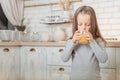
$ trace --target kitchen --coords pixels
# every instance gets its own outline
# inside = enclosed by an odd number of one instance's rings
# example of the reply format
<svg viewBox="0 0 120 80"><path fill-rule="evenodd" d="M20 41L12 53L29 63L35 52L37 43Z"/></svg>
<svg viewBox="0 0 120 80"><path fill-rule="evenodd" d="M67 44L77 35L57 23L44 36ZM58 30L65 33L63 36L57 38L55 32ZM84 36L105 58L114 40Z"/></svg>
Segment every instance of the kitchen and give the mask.
<svg viewBox="0 0 120 80"><path fill-rule="evenodd" d="M44 0L46 1L32 0L25 0L24 5L24 23L26 27L26 28L23 33L23 31L14 30L10 31L9 35L12 37L7 39L5 38L1 38L0 47L0 80L69 80L70 73L70 69L71 61L65 63L61 61L60 56L64 49L66 39L68 39L72 34L72 28L71 19L75 10L80 6L84 5L88 5L92 6L95 10L96 12L99 25L102 35L106 38L108 43L106 47L108 54L109 59L108 60L105 64L100 64L101 68L101 70L102 80L120 80L120 62L119 58L120 54L120 27L119 29L120 21L120 1L118 0L71 0L68 8L62 8L60 4L58 4L57 0L51 0L51 2ZM63 36L58 36L58 35L62 35Z"/></svg>

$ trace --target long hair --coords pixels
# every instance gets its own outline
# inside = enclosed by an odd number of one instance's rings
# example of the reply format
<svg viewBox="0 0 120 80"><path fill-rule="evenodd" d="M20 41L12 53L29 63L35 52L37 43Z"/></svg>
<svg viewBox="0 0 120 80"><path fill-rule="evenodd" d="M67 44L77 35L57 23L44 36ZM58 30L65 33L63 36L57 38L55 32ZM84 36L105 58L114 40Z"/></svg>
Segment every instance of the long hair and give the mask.
<svg viewBox="0 0 120 80"><path fill-rule="evenodd" d="M77 29L78 31L78 23L77 18L80 13L82 14L86 14L90 15L91 25L91 26L90 30L89 30L95 40L99 38L101 38L104 43L106 44L106 42L102 36L99 29L96 16L95 12L93 8L89 6L82 6L78 8L75 12L73 18L73 32L74 34Z"/></svg>

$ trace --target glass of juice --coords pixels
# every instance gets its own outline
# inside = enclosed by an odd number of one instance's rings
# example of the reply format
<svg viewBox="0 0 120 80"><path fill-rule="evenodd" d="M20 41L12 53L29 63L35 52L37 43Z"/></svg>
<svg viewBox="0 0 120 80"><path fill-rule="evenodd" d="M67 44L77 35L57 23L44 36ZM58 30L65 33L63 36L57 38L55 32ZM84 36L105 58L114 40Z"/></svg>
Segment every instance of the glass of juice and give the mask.
<svg viewBox="0 0 120 80"><path fill-rule="evenodd" d="M87 32L83 31L79 33L81 33L81 38L79 39L79 43L84 44L88 44L88 40L86 38L86 33Z"/></svg>

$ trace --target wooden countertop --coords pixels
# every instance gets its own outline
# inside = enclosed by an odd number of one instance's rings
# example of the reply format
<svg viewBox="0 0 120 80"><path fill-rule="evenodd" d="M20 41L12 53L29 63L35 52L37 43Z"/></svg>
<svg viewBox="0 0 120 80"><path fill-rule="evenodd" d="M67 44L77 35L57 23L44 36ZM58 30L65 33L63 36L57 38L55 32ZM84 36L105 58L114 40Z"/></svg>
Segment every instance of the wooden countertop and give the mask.
<svg viewBox="0 0 120 80"><path fill-rule="evenodd" d="M55 47L59 46L60 47L65 46L65 43L67 42L0 42L0 45L1 47L6 46L40 46L51 47ZM107 41L107 43L106 47L120 47L120 41Z"/></svg>
<svg viewBox="0 0 120 80"><path fill-rule="evenodd" d="M55 46L65 46L65 42L0 42L0 46L46 46L44 47L52 46L50 47Z"/></svg>

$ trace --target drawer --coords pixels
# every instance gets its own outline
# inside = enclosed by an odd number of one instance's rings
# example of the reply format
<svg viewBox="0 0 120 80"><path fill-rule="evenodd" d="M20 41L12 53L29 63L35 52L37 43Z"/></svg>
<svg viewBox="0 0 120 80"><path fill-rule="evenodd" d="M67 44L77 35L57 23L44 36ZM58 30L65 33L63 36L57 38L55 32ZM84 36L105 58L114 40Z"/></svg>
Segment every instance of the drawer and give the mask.
<svg viewBox="0 0 120 80"><path fill-rule="evenodd" d="M28 47L21 47L21 50L28 53L37 53L41 52L41 48L37 47L30 47L26 46Z"/></svg>
<svg viewBox="0 0 120 80"><path fill-rule="evenodd" d="M48 48L47 52L48 50L47 55L47 64L52 65L71 65L72 61L72 59L71 59L67 62L63 62L61 58L61 54L63 53L64 49L64 47L52 47Z"/></svg>
<svg viewBox="0 0 120 80"><path fill-rule="evenodd" d="M19 50L15 47L0 47L0 53L7 53L12 54L18 51Z"/></svg>
<svg viewBox="0 0 120 80"><path fill-rule="evenodd" d="M70 69L70 67L62 66L47 66L47 80L70 80L71 67Z"/></svg>

